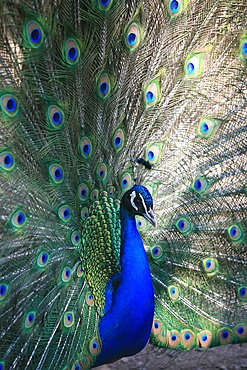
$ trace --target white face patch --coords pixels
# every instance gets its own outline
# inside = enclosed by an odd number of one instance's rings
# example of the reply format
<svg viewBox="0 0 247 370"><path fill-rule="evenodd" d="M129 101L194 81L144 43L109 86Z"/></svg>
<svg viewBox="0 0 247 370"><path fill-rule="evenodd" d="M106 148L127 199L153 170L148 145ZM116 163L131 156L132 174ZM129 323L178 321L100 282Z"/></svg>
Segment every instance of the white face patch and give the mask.
<svg viewBox="0 0 247 370"><path fill-rule="evenodd" d="M134 201L136 197L136 193L134 190L130 195L130 201L133 208L138 211L138 207L136 205ZM140 193L139 196L141 199L143 208L144 208L146 214L148 213L146 205L144 199Z"/></svg>
<svg viewBox="0 0 247 370"><path fill-rule="evenodd" d="M141 198L143 207L145 211L145 215L146 214L148 213L146 205L144 199L141 194L139 194L140 198Z"/></svg>
<svg viewBox="0 0 247 370"><path fill-rule="evenodd" d="M135 205L134 200L136 197L136 193L134 190L130 195L130 200L131 204L134 209L138 210L138 207Z"/></svg>

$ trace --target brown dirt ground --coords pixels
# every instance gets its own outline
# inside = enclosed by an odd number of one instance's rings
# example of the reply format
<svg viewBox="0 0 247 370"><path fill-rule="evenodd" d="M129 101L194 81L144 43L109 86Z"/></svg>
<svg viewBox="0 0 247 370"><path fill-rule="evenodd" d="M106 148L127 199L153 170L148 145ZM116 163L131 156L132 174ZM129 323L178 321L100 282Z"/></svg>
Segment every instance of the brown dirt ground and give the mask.
<svg viewBox="0 0 247 370"><path fill-rule="evenodd" d="M207 350L197 349L179 353L175 351L158 349L149 345L141 352L134 356L122 359L112 364L99 366L97 369L102 370L161 370L165 369L168 370L211 370L215 369L222 370L247 370L247 344L240 345L236 344L234 345L230 345L212 348Z"/></svg>

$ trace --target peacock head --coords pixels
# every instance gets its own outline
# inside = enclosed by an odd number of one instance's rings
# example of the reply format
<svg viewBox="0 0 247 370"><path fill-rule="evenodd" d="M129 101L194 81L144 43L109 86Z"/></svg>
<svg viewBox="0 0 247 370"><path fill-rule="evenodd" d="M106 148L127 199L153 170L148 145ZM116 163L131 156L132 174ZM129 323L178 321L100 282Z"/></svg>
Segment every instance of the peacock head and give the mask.
<svg viewBox="0 0 247 370"><path fill-rule="evenodd" d="M153 200L151 195L147 188L141 185L135 185L123 195L122 202L121 202L123 207L129 212L135 215L138 215L143 217L148 221L155 227L156 227L156 221L153 210Z"/></svg>

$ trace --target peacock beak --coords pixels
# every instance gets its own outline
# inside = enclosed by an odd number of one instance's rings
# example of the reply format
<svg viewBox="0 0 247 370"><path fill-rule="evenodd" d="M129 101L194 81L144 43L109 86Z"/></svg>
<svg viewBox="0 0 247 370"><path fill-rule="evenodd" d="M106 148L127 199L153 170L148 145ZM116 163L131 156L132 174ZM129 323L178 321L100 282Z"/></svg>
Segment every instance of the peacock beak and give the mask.
<svg viewBox="0 0 247 370"><path fill-rule="evenodd" d="M152 224L152 226L156 227L157 224L156 219L154 213L152 209L149 209L144 215L143 213L143 217Z"/></svg>

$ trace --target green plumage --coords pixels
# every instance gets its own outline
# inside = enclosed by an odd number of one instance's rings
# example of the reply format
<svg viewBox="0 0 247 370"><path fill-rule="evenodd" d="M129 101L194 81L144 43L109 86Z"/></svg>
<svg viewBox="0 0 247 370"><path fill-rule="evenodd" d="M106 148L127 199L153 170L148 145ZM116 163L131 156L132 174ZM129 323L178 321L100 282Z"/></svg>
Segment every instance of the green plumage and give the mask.
<svg viewBox="0 0 247 370"><path fill-rule="evenodd" d="M143 217L136 216L137 226L146 248L155 294L155 312L150 342L157 346L177 349L204 348L231 343L247 342L247 250L246 241L247 219L246 183L247 47L246 1L209 0L97 1L2 1L0 5L0 300L0 369L89 369L102 349L98 324L106 308L105 289L114 290L119 283L121 238L119 206L123 194L137 182L146 186L153 197L157 226L154 230ZM144 166L136 163L137 157L144 159Z"/></svg>
<svg viewBox="0 0 247 370"><path fill-rule="evenodd" d="M120 234L121 228L119 220L119 203L116 199L115 202L106 192L100 194L100 198L94 202L89 211L88 217L86 219L83 223L82 232L82 245L80 253L82 261L82 267L85 272L86 279L92 290L96 305L100 313L103 314L105 303L104 293L109 279L114 275L120 273L120 243L121 245Z"/></svg>

